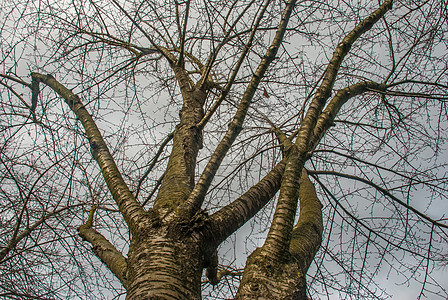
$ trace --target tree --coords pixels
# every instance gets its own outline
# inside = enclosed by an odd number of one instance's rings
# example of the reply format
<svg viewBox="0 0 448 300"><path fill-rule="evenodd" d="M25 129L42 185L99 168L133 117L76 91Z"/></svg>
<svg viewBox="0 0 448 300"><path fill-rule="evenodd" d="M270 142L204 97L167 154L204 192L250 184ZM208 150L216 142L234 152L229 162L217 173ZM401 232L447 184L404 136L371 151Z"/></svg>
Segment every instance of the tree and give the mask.
<svg viewBox="0 0 448 300"><path fill-rule="evenodd" d="M125 294L128 299L195 299L203 297L247 299L303 299L307 297L388 298L381 276L389 276L405 286L418 286L418 297L448 297L437 269L446 262L448 225L445 218L447 181L445 169L447 129L447 42L446 5L443 1L385 1L381 3L322 1L225 1L113 2L2 2L1 147L1 296L38 299L102 297L108 298ZM227 242L246 223L245 230L249 255L243 269L238 269Z"/></svg>

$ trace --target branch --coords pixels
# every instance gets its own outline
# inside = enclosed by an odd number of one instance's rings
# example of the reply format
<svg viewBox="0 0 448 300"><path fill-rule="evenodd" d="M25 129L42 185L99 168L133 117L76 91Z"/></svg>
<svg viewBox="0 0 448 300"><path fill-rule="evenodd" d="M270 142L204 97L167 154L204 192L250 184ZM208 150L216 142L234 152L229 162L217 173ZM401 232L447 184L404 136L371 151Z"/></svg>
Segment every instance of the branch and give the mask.
<svg viewBox="0 0 448 300"><path fill-rule="evenodd" d="M379 84L372 81L363 81L350 86L343 89L339 90L336 94L331 100L324 110L320 115L316 123L314 130L313 136L310 143L310 150L308 151L313 151L325 133L332 125L337 114L342 106L350 99L354 97L362 94L373 89L378 92L385 91L387 87L385 84Z"/></svg>
<svg viewBox="0 0 448 300"><path fill-rule="evenodd" d="M162 174L156 182L156 183L153 189L142 203L142 207L145 207L146 205L147 204L158 189L161 184L161 183L163 179L165 174L166 173Z"/></svg>
<svg viewBox="0 0 448 300"><path fill-rule="evenodd" d="M157 162L157 161L159 157L162 153L164 149L164 148L173 137L175 133L171 132L165 139L161 144L156 154L150 163L147 170L144 174L140 179L137 186L136 191L135 198L138 198L138 195L140 191L141 186L143 182L149 174Z"/></svg>
<svg viewBox="0 0 448 300"><path fill-rule="evenodd" d="M94 229L92 228L93 222L93 217L96 207L94 206L89 213L89 218L85 225L81 225L78 229L78 234L85 240L89 242L93 246L93 250L97 257L111 270L114 275L118 278L125 288L127 288L127 282L126 277L127 265L126 258L102 235Z"/></svg>
<svg viewBox="0 0 448 300"><path fill-rule="evenodd" d="M394 201L405 207L406 209L410 210L422 218L428 221L434 225L440 227L447 228L448 230L448 225L439 222L431 218L409 205L396 197L390 193L387 189L383 188L372 182L366 179L353 175L346 174L334 171L310 171L310 173L317 175L321 174L326 175L333 175L342 177L359 181L371 186L379 191L384 195L390 198Z"/></svg>
<svg viewBox="0 0 448 300"><path fill-rule="evenodd" d="M309 179L308 175L305 169L303 168L299 192L300 206L300 214L299 219L293 230L290 248L289 251L297 260L300 266L302 273L306 273L313 259L319 248L322 241L323 226L322 213L322 205L317 196L314 185Z"/></svg>
<svg viewBox="0 0 448 300"><path fill-rule="evenodd" d="M348 34L344 38L338 45L334 53L332 58L326 68L323 78L322 83L319 87L313 99L302 123L300 129L298 136L299 143L298 144L300 151L305 151L308 149L309 145L317 119L325 105L326 101L330 95L338 72L341 64L343 60L350 50L353 44L360 36L371 28L388 10L392 8L392 0L386 0L382 5L369 16L361 22Z"/></svg>
<svg viewBox="0 0 448 300"><path fill-rule="evenodd" d="M218 45L210 54L205 65L205 67L202 73L201 78L198 83L199 89L202 89L206 83L209 75L212 69L213 64L220 50L229 40L230 35L241 18L245 15L246 11L250 8L255 1L252 0L238 16L228 30L223 39ZM260 22L262 18L267 7L271 0L267 0L265 4L261 10L259 17L256 19L255 24L252 30L251 36L248 44L252 45L253 36L258 28ZM245 57L249 48L246 46L241 57ZM233 82L233 80L228 81L231 85ZM238 66L236 70L236 74L238 72L239 66ZM235 74L235 70L233 73Z"/></svg>
<svg viewBox="0 0 448 300"><path fill-rule="evenodd" d="M181 36L181 40L180 53L178 61L178 63L177 63L179 67L184 68L184 56L185 38L188 18L190 5L190 0L187 0L186 3L186 9L183 26L183 30L180 32Z"/></svg>
<svg viewBox="0 0 448 300"><path fill-rule="evenodd" d="M287 160L283 159L261 180L237 199L210 216L210 222L208 226L204 231L205 239L211 241L210 246L212 252L218 245L250 219L274 197L280 187L283 174Z"/></svg>
<svg viewBox="0 0 448 300"><path fill-rule="evenodd" d="M53 167L58 166L61 161L67 157L67 154L63 158L59 159L47 168L39 175L31 186L26 197L22 197L24 196L16 178L9 168L6 165L2 158L0 156L0 162L5 166L8 173L15 182L19 191L20 196L23 200L23 205L18 214L16 224L14 230L10 239L8 243L0 252L0 263L4 259L9 252L24 238L26 237L34 230L50 217L68 208L75 207L78 205L73 206L69 206L65 208L58 210L43 216L35 223L31 226L26 229L19 234L20 227L27 222L23 222L23 217L27 210L27 205L31 198L33 191L36 187L39 181L44 177L46 173L50 171Z"/></svg>
<svg viewBox="0 0 448 300"><path fill-rule="evenodd" d="M292 0L287 3L275 36L271 45L262 59L259 65L243 95L240 103L233 119L230 123L227 132L215 150L189 197L182 207L182 210L186 212L186 216L192 216L201 206L204 200L207 191L222 161L241 130L245 118L255 92L268 67L274 59L283 40L284 33L295 3L296 1Z"/></svg>
<svg viewBox="0 0 448 300"><path fill-rule="evenodd" d="M32 225L24 230L19 234L14 234L13 238L9 241L7 245L2 248L0 252L0 264L9 259L5 258L11 250L15 248L18 243L28 236L41 225L45 222L50 218L68 209L69 209L84 205L82 204L78 204L76 205L64 207L60 209L49 213L43 216Z"/></svg>
<svg viewBox="0 0 448 300"><path fill-rule="evenodd" d="M198 128L203 129L209 120L227 96L233 84L243 62L252 45L254 38L262 18L269 2L267 1L256 21L248 41L245 46L241 55L235 66L229 79L226 85L220 94L218 98L212 106L207 112L201 121L197 124ZM206 63L210 65L209 68L211 68L211 62ZM208 59L211 61L211 58ZM205 71L204 74L208 71Z"/></svg>
<svg viewBox="0 0 448 300"><path fill-rule="evenodd" d="M154 48L156 48L169 62L172 66L174 63L174 61L163 52L160 48L149 35L126 11L116 0L112 0L112 1L125 15L144 35L150 42Z"/></svg>
<svg viewBox="0 0 448 300"><path fill-rule="evenodd" d="M427 180L423 180L419 178L417 173L406 175L408 174L401 173L391 168L387 168L383 166L363 160L352 155L345 154L341 152L333 150L325 149L318 149L320 150L315 150L314 153L331 153L342 156L351 160L359 162L366 165L374 167L376 169L387 171L404 178L423 185L426 185L435 189L440 189L444 191L444 192L448 192L448 189L446 189L437 184L431 183Z"/></svg>
<svg viewBox="0 0 448 300"><path fill-rule="evenodd" d="M10 91L20 100L25 107L31 111L31 106L26 103L26 102L21 95L16 92L12 87L12 86L9 85L0 80L0 84L7 88Z"/></svg>
<svg viewBox="0 0 448 300"><path fill-rule="evenodd" d="M334 84L337 73L344 58L349 51L353 43L365 32L371 28L376 21L378 21L391 6L391 1L387 0L384 4L363 21L356 26L338 45L325 71L322 83L316 92L305 117L300 127L296 141L295 146L291 148L282 181L279 197L271 226L263 247L272 257L280 262L289 251L292 235L293 226L297 208L297 203L299 195L299 180L301 176L301 172L305 162L309 157L308 153L311 149L310 141L316 127L317 119L321 112L330 94ZM343 104L349 96L342 97L343 93L337 99L333 104ZM327 118L323 117L324 121L332 118ZM322 126L329 123L323 122Z"/></svg>
<svg viewBox="0 0 448 300"><path fill-rule="evenodd" d="M448 102L448 97L444 94L429 94L421 93L407 92L391 91L389 90L385 91L381 90L379 91L373 88L371 90L375 92L378 92L385 95L398 96L407 97L411 97L429 99L438 100L442 102Z"/></svg>
<svg viewBox="0 0 448 300"><path fill-rule="evenodd" d="M137 201L130 191L123 179L116 165L100 132L91 116L88 112L78 96L57 81L50 75L44 75L37 73L31 73L33 79L46 84L62 97L83 125L90 144L91 152L98 164L108 187L111 192L113 197L117 204L120 211L128 225L132 233L138 232L138 225L146 226L149 219L148 215Z"/></svg>
<svg viewBox="0 0 448 300"><path fill-rule="evenodd" d="M183 67L176 63L176 60L172 53L165 48L158 45L153 40L149 35L126 11L116 0L111 0L125 15L129 19L145 36L150 42L154 48L162 54L167 60L171 66L175 74L180 86L180 88L185 100L186 97L190 97L190 95L186 95L187 92L190 92L190 89L194 86L192 81ZM183 57L183 55L180 56Z"/></svg>
<svg viewBox="0 0 448 300"><path fill-rule="evenodd" d="M11 80L15 82L23 85L29 88L31 88L31 84L24 81L20 79L6 74L1 74L0 72L0 77L1 77Z"/></svg>
<svg viewBox="0 0 448 300"><path fill-rule="evenodd" d="M234 269L228 266L217 265L216 267L212 269L208 268L206 273L207 279L206 281L203 281L203 283L209 283L214 286L218 284L224 277L229 276L230 276L237 279L236 280L240 281L243 274L243 270L241 269Z"/></svg>
<svg viewBox="0 0 448 300"><path fill-rule="evenodd" d="M286 256L288 255L292 236L292 231L297 209L297 203L299 195L300 180L301 174L306 158L303 153L299 153L296 145L293 145L289 151L287 158L287 162L281 184L280 191L272 222L266 239L264 243L263 247L270 256L270 258L276 261L283 261Z"/></svg>
<svg viewBox="0 0 448 300"><path fill-rule="evenodd" d="M104 43L109 45L114 46L120 47L127 50L135 56L138 56L144 54L150 54L158 52L157 50L153 49L146 49L133 44L129 42L124 41L111 35L106 33L94 32L89 32L82 28L77 28L80 32L92 37L98 40L98 42ZM92 43L96 43L96 41L92 41ZM73 50L77 48L74 46Z"/></svg>
<svg viewBox="0 0 448 300"><path fill-rule="evenodd" d="M313 176L313 177L319 184L327 196L329 200L333 200L334 202L333 208L338 214L340 216L355 230L357 229L358 224L367 231L371 234L373 234L380 239L386 243L391 245L395 248L402 250L413 255L417 257L425 258L425 256L415 251L405 248L399 243L395 243L387 236L383 236L381 230L377 231L372 229L372 227L365 223L360 219L350 212L331 192L319 179L318 176L315 176L314 171L308 170L309 174ZM335 208L340 207L345 214L350 217L351 220L346 220L340 211ZM361 229L359 232L363 234L366 238L368 235L364 233ZM354 222L350 221L353 220Z"/></svg>

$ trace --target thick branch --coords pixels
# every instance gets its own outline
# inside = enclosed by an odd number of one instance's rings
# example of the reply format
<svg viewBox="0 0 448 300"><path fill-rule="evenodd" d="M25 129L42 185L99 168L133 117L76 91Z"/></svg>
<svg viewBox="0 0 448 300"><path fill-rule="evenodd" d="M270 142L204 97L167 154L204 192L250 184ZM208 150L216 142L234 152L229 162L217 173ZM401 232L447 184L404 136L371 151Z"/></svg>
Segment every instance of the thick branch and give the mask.
<svg viewBox="0 0 448 300"><path fill-rule="evenodd" d="M297 207L297 203L299 195L300 179L303 166L306 159L303 154L300 157L295 144L290 150L287 156L287 162L281 184L279 197L268 235L263 246L264 249L271 255L273 259L280 261L287 256L289 250Z"/></svg>
<svg viewBox="0 0 448 300"><path fill-rule="evenodd" d="M193 191L190 195L183 208L186 212L186 216L192 216L201 206L211 182L228 150L229 150L242 128L243 123L255 92L268 67L273 60L282 42L286 27L295 3L295 1L291 0L287 5L284 11L274 39L260 63L247 88L243 96L233 119L230 123L227 132L215 150L197 183Z"/></svg>
<svg viewBox="0 0 448 300"><path fill-rule="evenodd" d="M300 214L299 219L293 230L291 243L289 251L299 264L302 273L306 273L322 241L323 224L322 215L322 206L317 196L314 185L309 179L308 175L305 169L303 169L301 179L299 192L300 206Z"/></svg>
<svg viewBox="0 0 448 300"><path fill-rule="evenodd" d="M286 163L286 160L282 160L259 182L253 186L236 200L224 207L210 217L210 224L204 231L204 235L209 242L210 248L213 252L218 245L250 219L274 197L280 187L282 177Z"/></svg>
<svg viewBox="0 0 448 300"><path fill-rule="evenodd" d="M46 84L62 97L72 110L83 125L90 144L92 155L99 165L108 187L112 194L117 204L120 211L132 232L136 232L137 226L146 224L149 220L147 214L136 200L125 183L103 138L95 123L78 96L58 82L52 75L44 75L37 73L31 73L33 80L37 80Z"/></svg>
<svg viewBox="0 0 448 300"><path fill-rule="evenodd" d="M325 105L326 101L330 95L338 72L341 64L343 60L350 50L353 44L360 36L371 28L392 6L392 0L386 0L382 5L369 16L361 22L348 34L344 38L338 45L324 73L323 79L311 103L303 122L302 122L298 136L299 144L298 142L299 151L306 151L309 145L317 119Z"/></svg>
<svg viewBox="0 0 448 300"><path fill-rule="evenodd" d="M260 248L258 248L248 257L244 271L243 277L237 293L236 299L306 299L306 289L305 274L310 263L320 245L323 226L322 223L321 206L315 194L314 187L307 177L305 171L302 172L302 181L300 187L301 211L300 219L293 232L293 240L290 247L285 251L279 252L272 248L272 243L266 243ZM288 170L285 170L285 178L287 175Z"/></svg>
<svg viewBox="0 0 448 300"><path fill-rule="evenodd" d="M360 95L372 89L380 91L384 91L387 86L383 84L379 84L371 81L363 81L350 86L340 90L336 94L325 108L319 117L316 124L310 146L311 150L315 148L325 133L332 125L336 116L340 109L347 101L353 97Z"/></svg>
<svg viewBox="0 0 448 300"><path fill-rule="evenodd" d="M125 15L137 28L141 32L143 33L145 37L149 40L153 47L157 49L169 62L172 66L174 63L174 61L170 58L172 57L167 56L154 41L149 35L129 14L116 0L112 0L112 1Z"/></svg>
<svg viewBox="0 0 448 300"><path fill-rule="evenodd" d="M189 84L185 81L180 83L181 90L183 95L183 105L180 114L180 122L176 127L173 138L173 144L168 163L160 189L156 199L154 207L161 215L165 216L174 210L180 205L185 202L193 189L196 164L196 160L199 150L202 146L202 131L195 126L203 117L203 105L206 97L206 93L196 90L189 90L189 87L184 85ZM177 66L173 66L173 69L181 69Z"/></svg>
<svg viewBox="0 0 448 300"><path fill-rule="evenodd" d="M85 240L89 242L93 246L93 250L97 257L111 270L114 275L118 278L125 288L127 288L127 282L126 277L127 265L126 258L101 234L91 227L91 224L84 224L79 227L78 230L79 235Z"/></svg>

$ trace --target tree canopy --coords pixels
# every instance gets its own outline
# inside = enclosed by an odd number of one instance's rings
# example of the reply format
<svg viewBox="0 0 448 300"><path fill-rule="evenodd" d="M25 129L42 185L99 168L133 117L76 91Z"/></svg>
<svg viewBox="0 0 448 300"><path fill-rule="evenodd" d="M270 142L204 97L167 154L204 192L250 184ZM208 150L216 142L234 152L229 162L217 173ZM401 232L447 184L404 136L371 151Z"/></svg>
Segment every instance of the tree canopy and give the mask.
<svg viewBox="0 0 448 300"><path fill-rule="evenodd" d="M0 297L42 299L128 298L133 299L167 298L244 299L379 299L409 292L405 297L447 299L448 224L447 213L448 47L447 4L445 0L326 1L176 1L76 1L1 1L0 80Z"/></svg>

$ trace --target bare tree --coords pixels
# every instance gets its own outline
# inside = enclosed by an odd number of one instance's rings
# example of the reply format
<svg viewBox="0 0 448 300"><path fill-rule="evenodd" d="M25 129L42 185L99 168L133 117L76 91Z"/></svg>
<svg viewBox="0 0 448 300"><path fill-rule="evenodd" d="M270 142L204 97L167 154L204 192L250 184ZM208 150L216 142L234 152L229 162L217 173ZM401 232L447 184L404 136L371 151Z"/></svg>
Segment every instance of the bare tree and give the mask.
<svg viewBox="0 0 448 300"><path fill-rule="evenodd" d="M226 299L387 298L391 296L386 279L412 289L414 297L447 298L444 276L448 248L446 152L448 83L447 50L447 2L434 0L422 1L270 1L132 1L12 2L3 0L1 11L1 165L0 297L21 299L114 298L122 296L131 299Z"/></svg>

